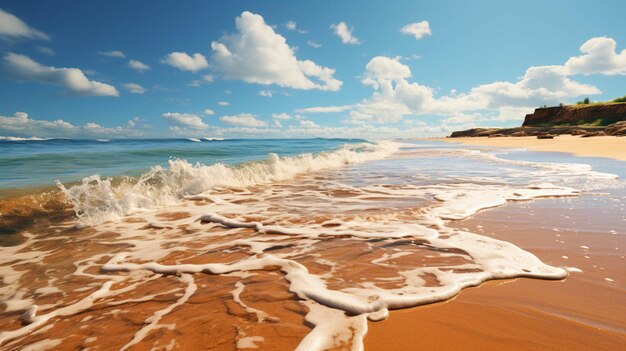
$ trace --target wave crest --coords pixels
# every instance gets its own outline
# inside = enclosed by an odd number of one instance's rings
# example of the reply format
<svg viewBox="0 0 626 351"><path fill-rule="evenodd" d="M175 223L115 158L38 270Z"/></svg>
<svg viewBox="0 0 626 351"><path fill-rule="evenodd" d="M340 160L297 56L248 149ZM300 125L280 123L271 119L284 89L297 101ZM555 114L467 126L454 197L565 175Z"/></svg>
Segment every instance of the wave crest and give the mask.
<svg viewBox="0 0 626 351"><path fill-rule="evenodd" d="M67 187L57 180L57 185L74 208L80 225L93 225L112 220L116 220L126 215L177 203L184 197L207 193L216 188L233 187L245 187L290 179L300 174L383 158L398 150L399 144L392 142L346 144L336 150L314 154L309 153L287 157L282 157L272 153L265 160L233 166L220 163L208 165L190 163L182 159L168 160L168 167L154 166L147 172L136 178L127 177L117 180L109 178L102 179L98 174L84 178L79 184Z"/></svg>

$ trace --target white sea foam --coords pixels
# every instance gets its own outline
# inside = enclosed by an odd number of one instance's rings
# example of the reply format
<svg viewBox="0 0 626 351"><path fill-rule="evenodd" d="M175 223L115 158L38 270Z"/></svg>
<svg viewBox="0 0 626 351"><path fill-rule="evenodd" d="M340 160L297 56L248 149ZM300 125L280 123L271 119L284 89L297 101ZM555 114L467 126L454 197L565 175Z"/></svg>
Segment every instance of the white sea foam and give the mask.
<svg viewBox="0 0 626 351"><path fill-rule="evenodd" d="M0 136L0 140L9 141L40 141L51 140L51 138L30 137L20 137L4 136Z"/></svg>
<svg viewBox="0 0 626 351"><path fill-rule="evenodd" d="M535 169L528 184L508 184L505 179L483 176L448 182L409 183L417 175L405 174L402 182L392 182L385 171L371 183L363 179L368 175L356 171L351 175L352 185L316 172L397 155L398 143L346 145L337 150L316 155L308 154L283 158L271 154L267 160L238 166L216 165L192 165L182 160L172 160L167 168L155 167L138 179L118 182L93 176L70 188L59 185L73 204L82 223L93 224L95 233L107 233L106 239L98 241L99 245L115 247L115 251L100 253L75 262L73 276L105 283L85 298L65 306L52 306L42 310L27 292L15 293L22 273L9 266L1 266L5 288L0 289L6 305L22 312L23 328L0 334L0 345L28 334L54 318L83 312L97 304L118 305L155 300L156 294L115 300L115 296L140 288L143 283L175 275L183 293L165 307L153 313L124 348L143 342L165 315L173 314L203 287L195 282L199 274L221 275L240 279L226 292L257 323L277 322L276 318L241 297L248 284L242 281L270 267L278 267L290 290L308 310L305 319L313 328L300 343L297 350L321 350L340 346L362 351L368 320L377 321L387 318L389 310L417 306L452 298L464 288L478 285L487 280L520 277L560 279L577 269L553 267L545 264L532 254L510 243L451 227L450 221L466 218L484 209L503 205L510 201L525 201L545 197L579 196L580 191L571 187L552 184L552 180L574 176L598 180L615 178L580 165L518 164ZM242 255L224 262L182 263L187 261L163 262L175 253L186 252L191 257L233 250ZM24 251L18 247L7 251L5 262L40 263L50 252ZM360 258L359 264L372 266L372 272L347 280L340 273ZM518 161L501 160L482 153L445 150L443 154L454 153L502 164ZM237 345L249 348L264 340L238 330ZM348 244L351 250L363 250L363 256L341 256L331 250ZM308 266L305 257L329 269L320 274ZM189 215L176 219L162 219L163 212L183 212ZM130 214L136 221L104 221L117 218ZM120 282L124 289L110 289L111 284ZM376 277L375 270L384 270L387 275ZM436 264L425 264L430 257L437 258ZM153 210L166 205L164 210Z"/></svg>
<svg viewBox="0 0 626 351"><path fill-rule="evenodd" d="M265 161L246 163L236 167L220 163L210 165L194 164L178 159L170 160L167 168L156 166L135 180L125 180L118 184L114 184L113 180L108 178L104 179L97 175L84 178L80 184L67 188L59 182L58 186L73 205L80 223L84 225L93 225L109 220L115 220L125 215L176 203L184 197L208 193L213 189L219 187L245 187L293 178L298 175L319 170L330 169L385 157L397 150L400 144L390 142L383 142L375 144L347 144L336 150L317 154L305 154L289 157L280 157L276 154L270 154Z"/></svg>

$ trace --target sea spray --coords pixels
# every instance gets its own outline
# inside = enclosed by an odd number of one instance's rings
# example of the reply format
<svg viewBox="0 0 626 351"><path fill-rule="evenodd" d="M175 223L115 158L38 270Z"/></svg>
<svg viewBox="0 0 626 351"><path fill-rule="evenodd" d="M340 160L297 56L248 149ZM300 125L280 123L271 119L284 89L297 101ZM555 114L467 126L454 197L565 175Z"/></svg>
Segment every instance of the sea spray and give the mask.
<svg viewBox="0 0 626 351"><path fill-rule="evenodd" d="M83 178L79 184L66 187L60 182L56 183L74 207L80 225L91 225L118 219L122 216L168 205L174 205L184 197L207 193L216 188L239 187L247 187L291 178L309 172L335 168L381 158L389 155L398 149L399 144L392 142L374 143L346 144L333 151L315 154L307 153L296 156L282 157L272 153L263 161L245 163L238 166L233 166L220 163L210 165L192 164L185 160L175 159L168 161L168 167L155 166L149 171L136 178L125 177L115 185L111 178L102 179L98 174Z"/></svg>

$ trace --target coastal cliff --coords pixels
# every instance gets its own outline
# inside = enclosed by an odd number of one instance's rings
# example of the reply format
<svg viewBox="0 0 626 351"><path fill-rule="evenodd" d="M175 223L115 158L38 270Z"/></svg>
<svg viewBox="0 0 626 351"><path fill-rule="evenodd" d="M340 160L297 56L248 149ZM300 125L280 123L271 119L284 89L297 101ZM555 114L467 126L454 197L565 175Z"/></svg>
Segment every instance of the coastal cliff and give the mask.
<svg viewBox="0 0 626 351"><path fill-rule="evenodd" d="M453 138L460 137L498 137L509 136L513 137L528 136L536 136L542 138L550 138L556 135L564 134L579 135L586 137L606 135L626 136L626 102L612 102L608 103L598 103L537 108L532 114L527 114L521 127L507 128L477 128L453 132L449 137Z"/></svg>
<svg viewBox="0 0 626 351"><path fill-rule="evenodd" d="M592 126L606 126L617 122L626 120L626 103L602 103L600 104L573 105L539 108L535 109L534 113L526 115L522 127L571 126L589 125Z"/></svg>

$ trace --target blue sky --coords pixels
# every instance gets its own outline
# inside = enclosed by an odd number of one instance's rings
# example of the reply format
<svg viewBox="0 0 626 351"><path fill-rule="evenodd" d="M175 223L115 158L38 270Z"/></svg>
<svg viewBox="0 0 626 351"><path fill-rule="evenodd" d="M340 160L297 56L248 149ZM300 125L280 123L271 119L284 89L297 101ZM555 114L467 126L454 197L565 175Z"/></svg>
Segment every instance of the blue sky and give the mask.
<svg viewBox="0 0 626 351"><path fill-rule="evenodd" d="M536 106L575 102L588 95L592 100L606 100L626 95L626 27L623 22L626 5L623 1L584 2L580 1L313 1L231 1L227 2L111 1L104 3L79 1L51 2L1 0L0 5L0 136L116 138L141 137L332 137L355 136L380 138L445 135L454 130L478 126L515 126Z"/></svg>

